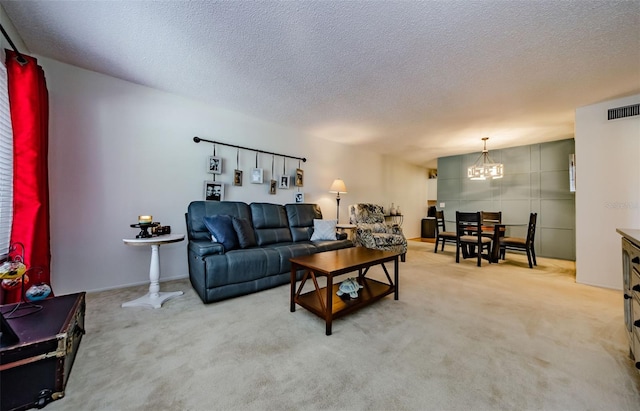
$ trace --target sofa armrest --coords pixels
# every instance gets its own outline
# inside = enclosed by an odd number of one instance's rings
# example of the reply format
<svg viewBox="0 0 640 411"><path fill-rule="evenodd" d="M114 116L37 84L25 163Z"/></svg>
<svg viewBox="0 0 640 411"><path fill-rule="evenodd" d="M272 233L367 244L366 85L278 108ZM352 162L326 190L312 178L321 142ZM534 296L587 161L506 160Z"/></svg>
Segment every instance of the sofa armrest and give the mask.
<svg viewBox="0 0 640 411"><path fill-rule="evenodd" d="M199 257L204 257L208 255L217 254L224 254L224 246L220 243L210 241L200 240L193 240L189 242L189 250Z"/></svg>
<svg viewBox="0 0 640 411"><path fill-rule="evenodd" d="M373 230L370 228L362 225L358 225L356 232L355 241L356 245L363 246L367 248L375 248L375 241L373 237Z"/></svg>
<svg viewBox="0 0 640 411"><path fill-rule="evenodd" d="M402 228L399 225L395 224L394 225L390 225L386 226L388 227L387 231L389 234L404 235L403 232Z"/></svg>

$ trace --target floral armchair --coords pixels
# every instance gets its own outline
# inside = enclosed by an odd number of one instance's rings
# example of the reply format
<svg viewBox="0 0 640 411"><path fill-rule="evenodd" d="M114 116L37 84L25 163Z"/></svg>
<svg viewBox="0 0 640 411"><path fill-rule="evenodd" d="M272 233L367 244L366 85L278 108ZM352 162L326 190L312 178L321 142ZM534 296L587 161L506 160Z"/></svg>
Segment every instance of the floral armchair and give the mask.
<svg viewBox="0 0 640 411"><path fill-rule="evenodd" d="M350 223L356 225L355 244L367 248L391 251L397 251L401 253L401 262L406 260L407 242L400 226L388 224L385 221L383 210L381 206L367 203L360 203L349 206Z"/></svg>

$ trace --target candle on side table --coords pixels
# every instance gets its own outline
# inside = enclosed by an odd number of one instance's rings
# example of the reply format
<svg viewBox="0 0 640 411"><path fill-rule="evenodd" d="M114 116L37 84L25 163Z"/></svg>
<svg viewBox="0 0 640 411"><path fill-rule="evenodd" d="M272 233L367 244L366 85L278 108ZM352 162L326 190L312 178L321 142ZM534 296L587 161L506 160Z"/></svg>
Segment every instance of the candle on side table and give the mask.
<svg viewBox="0 0 640 411"><path fill-rule="evenodd" d="M141 215L137 217L140 224L150 224L152 221L153 217L150 215Z"/></svg>

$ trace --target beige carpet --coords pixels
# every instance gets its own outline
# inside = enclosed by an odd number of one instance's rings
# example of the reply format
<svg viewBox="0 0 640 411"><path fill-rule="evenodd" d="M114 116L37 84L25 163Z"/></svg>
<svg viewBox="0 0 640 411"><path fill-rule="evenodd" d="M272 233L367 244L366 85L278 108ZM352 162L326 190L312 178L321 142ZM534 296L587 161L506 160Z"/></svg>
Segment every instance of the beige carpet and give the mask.
<svg viewBox="0 0 640 411"><path fill-rule="evenodd" d="M451 245L443 253L433 254L433 244L411 241L406 263L401 264L400 301L390 297L334 322L332 336L325 336L322 320L301 308L289 313L289 285L204 306L186 280L162 283L162 290L185 290L185 295L166 303L161 309L121 308L120 304L147 292L143 287L87 294L87 333L82 342L66 389L66 397L47 406L48 411L61 410L635 410L640 409L640 377L628 356L621 292L574 284L575 263L540 258L538 268L528 269L525 256L508 255L510 260L477 268L473 259L456 265ZM380 277L381 268L370 274Z"/></svg>

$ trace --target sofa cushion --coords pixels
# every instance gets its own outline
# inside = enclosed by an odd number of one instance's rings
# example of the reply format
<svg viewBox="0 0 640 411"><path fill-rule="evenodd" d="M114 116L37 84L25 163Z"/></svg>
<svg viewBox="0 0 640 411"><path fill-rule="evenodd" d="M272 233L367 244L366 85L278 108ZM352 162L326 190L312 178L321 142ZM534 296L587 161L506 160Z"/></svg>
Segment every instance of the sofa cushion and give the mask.
<svg viewBox="0 0 640 411"><path fill-rule="evenodd" d="M275 243L288 242L292 242L292 236L289 227L285 209L283 205L267 203L252 203L250 206L252 221L256 236L258 246L262 246Z"/></svg>
<svg viewBox="0 0 640 411"><path fill-rule="evenodd" d="M240 248L246 248L253 247L257 245L257 243L251 222L248 219L232 217L232 221L233 227L236 233L238 240Z"/></svg>
<svg viewBox="0 0 640 411"><path fill-rule="evenodd" d="M218 215L228 215L251 220L251 211L248 204L243 202L227 201L205 201L199 200L190 203L186 215L186 223L189 240L211 240L211 234L205 226L203 218L207 216Z"/></svg>
<svg viewBox="0 0 640 411"><path fill-rule="evenodd" d="M310 241L332 240L336 240L336 228L337 220L324 220L314 219L314 230Z"/></svg>
<svg viewBox="0 0 640 411"><path fill-rule="evenodd" d="M223 244L226 252L238 248L239 244L237 235L232 222L232 217L228 215L215 215L211 216L203 217L204 224L211 234L213 241Z"/></svg>
<svg viewBox="0 0 640 411"><path fill-rule="evenodd" d="M315 204L286 204L285 208L293 241L295 242L304 241L309 241L313 233L313 219L322 219L322 214L319 206Z"/></svg>
<svg viewBox="0 0 640 411"><path fill-rule="evenodd" d="M281 272L290 272L291 268L290 258L310 255L317 252L317 248L312 242L298 242L296 243L291 242L287 243L281 243L271 244L263 248L277 251L280 257L280 268Z"/></svg>
<svg viewBox="0 0 640 411"><path fill-rule="evenodd" d="M212 255L205 257L206 265L206 283L208 287L217 287L223 285L242 283L255 280L273 275L285 271L281 269L281 255L274 249L253 247L249 249L241 249L233 250L223 255Z"/></svg>
<svg viewBox="0 0 640 411"><path fill-rule="evenodd" d="M403 236L398 235L394 234L382 233L375 233L373 236L376 245L382 249L386 246L403 245L406 241ZM476 238L478 237L473 237Z"/></svg>
<svg viewBox="0 0 640 411"><path fill-rule="evenodd" d="M318 241L314 241L313 244L316 248L316 251L319 252L329 251L353 247L354 245L352 241L347 239L338 239L340 240Z"/></svg>

